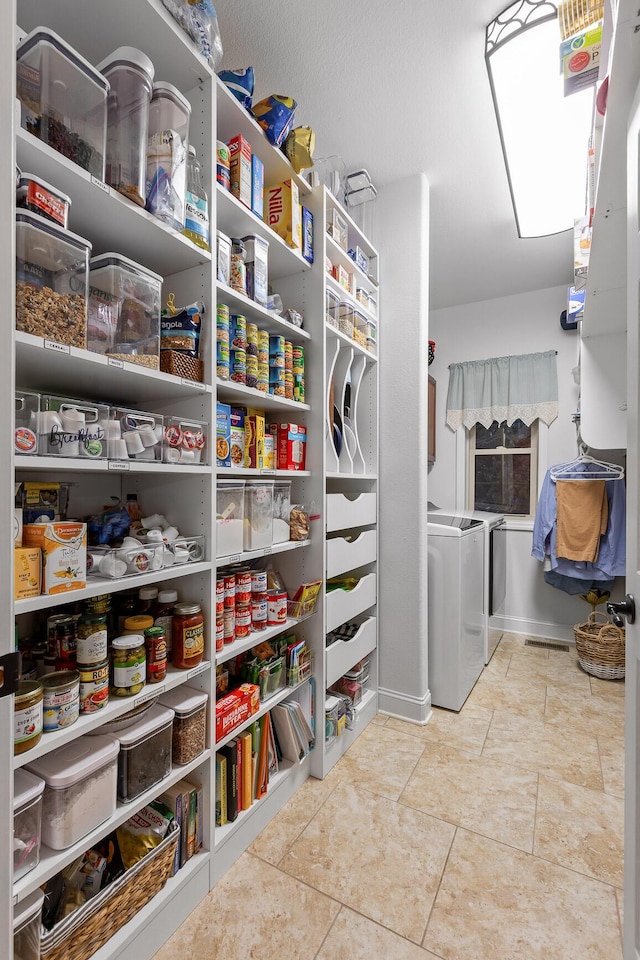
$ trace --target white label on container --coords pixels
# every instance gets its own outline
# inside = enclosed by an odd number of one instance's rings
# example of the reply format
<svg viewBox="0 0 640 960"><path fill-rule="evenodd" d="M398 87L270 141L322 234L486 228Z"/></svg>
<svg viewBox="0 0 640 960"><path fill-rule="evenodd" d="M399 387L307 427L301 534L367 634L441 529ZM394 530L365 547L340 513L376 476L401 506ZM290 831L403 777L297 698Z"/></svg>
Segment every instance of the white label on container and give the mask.
<svg viewBox="0 0 640 960"><path fill-rule="evenodd" d="M91 183L96 186L100 188L105 193L109 194L110 189L108 184L92 175L91 178Z"/></svg>
<svg viewBox="0 0 640 960"><path fill-rule="evenodd" d="M56 342L45 338L44 341L44 348L54 351L59 353L70 354L70 346L62 344Z"/></svg>
<svg viewBox="0 0 640 960"><path fill-rule="evenodd" d="M134 708L164 693L165 691L165 684L153 684L145 694L135 698L134 703Z"/></svg>
<svg viewBox="0 0 640 960"><path fill-rule="evenodd" d="M108 469L111 471L116 471L123 472L130 471L130 463L125 461L108 461Z"/></svg>
<svg viewBox="0 0 640 960"><path fill-rule="evenodd" d="M124 361L112 358L108 358L107 361L108 365L114 367L121 369L124 369Z"/></svg>
<svg viewBox="0 0 640 960"><path fill-rule="evenodd" d="M209 667L209 662L203 662L195 668L188 672L187 679L191 679L207 670Z"/></svg>

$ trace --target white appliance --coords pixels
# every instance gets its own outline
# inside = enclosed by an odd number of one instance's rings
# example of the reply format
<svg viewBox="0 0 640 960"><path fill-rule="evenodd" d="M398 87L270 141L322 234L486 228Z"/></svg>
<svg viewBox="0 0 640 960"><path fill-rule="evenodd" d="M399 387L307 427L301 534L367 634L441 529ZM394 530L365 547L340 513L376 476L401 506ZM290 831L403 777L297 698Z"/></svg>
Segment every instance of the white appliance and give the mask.
<svg viewBox="0 0 640 960"><path fill-rule="evenodd" d="M429 684L433 705L459 711L484 668L483 568L484 564L484 527L482 521L441 513L427 523L428 541L428 662Z"/></svg>
<svg viewBox="0 0 640 960"><path fill-rule="evenodd" d="M484 663L488 664L497 646L503 631L491 626L490 618L502 610L506 592L506 527L504 515L481 511L454 511L442 509L429 502L428 520L439 522L437 517L442 514L450 516L470 518L482 521L483 525L483 623L484 645Z"/></svg>

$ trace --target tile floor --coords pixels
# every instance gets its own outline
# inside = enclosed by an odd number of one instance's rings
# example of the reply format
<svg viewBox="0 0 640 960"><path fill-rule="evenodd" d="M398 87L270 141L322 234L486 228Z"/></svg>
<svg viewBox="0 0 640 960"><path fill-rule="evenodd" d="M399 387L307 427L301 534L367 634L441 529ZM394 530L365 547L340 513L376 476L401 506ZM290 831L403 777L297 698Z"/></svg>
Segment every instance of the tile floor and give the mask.
<svg viewBox="0 0 640 960"><path fill-rule="evenodd" d="M623 733L624 683L595 680L581 671L573 647L569 653L525 646L524 637L507 633L459 715L438 709L424 728L379 715L324 781L308 780L154 959L177 960L192 956L212 960L328 960L343 955L352 960L506 960L622 960L620 924L623 846ZM239 902L250 902L249 912L238 909Z"/></svg>

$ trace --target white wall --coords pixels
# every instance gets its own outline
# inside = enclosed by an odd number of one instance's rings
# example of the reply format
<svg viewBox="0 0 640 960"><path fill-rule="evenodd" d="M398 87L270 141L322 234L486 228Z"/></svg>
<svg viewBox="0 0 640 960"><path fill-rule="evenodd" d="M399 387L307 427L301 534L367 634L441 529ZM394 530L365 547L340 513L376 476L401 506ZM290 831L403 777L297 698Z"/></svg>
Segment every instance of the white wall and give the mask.
<svg viewBox="0 0 640 960"><path fill-rule="evenodd" d="M456 462L456 435L445 424L449 363L555 349L557 354L559 397L559 416L549 428L547 437L548 465L570 459L577 454L575 426L570 418L577 408L578 390L571 372L578 359L578 334L561 330L559 316L565 305L566 287L556 287L488 301L433 311L430 316L430 338L436 341L436 357L428 371L437 379L436 432L437 458L429 473L429 500L441 507L454 508L458 466ZM507 533L507 596L502 616L494 619L496 626L541 637L573 640L573 623L584 620L589 609L584 602L547 585L543 580L542 565L531 557L531 531L519 529Z"/></svg>

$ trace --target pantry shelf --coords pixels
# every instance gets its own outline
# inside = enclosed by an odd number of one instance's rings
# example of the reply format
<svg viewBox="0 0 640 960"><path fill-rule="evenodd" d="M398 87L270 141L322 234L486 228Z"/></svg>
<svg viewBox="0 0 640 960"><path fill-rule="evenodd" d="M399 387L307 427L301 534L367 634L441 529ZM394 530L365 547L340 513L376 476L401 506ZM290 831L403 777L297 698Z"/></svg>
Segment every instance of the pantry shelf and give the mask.
<svg viewBox="0 0 640 960"><path fill-rule="evenodd" d="M288 408L292 410L302 410L307 411L311 409L308 404L272 395L229 381L217 380L218 397L222 399L235 404L241 398L251 406L259 407L266 410L279 410L283 408Z"/></svg>
<svg viewBox="0 0 640 960"><path fill-rule="evenodd" d="M21 900L38 888L45 882L86 851L95 843L114 830L128 819L137 811L164 792L169 786L186 777L193 771L197 769L211 757L211 750L206 750L194 760L183 766L174 766L170 774L165 778L127 804L118 802L115 814L71 846L63 850L53 850L45 845L41 845L41 853L39 865L14 885L14 895Z"/></svg>
<svg viewBox="0 0 640 960"><path fill-rule="evenodd" d="M217 653L215 660L217 666L248 650L260 643L264 642L289 630L296 626L298 621L294 619L287 619L285 623L280 624L273 626L261 631L252 632L248 637L235 640L231 643L225 646L223 650Z"/></svg>
<svg viewBox="0 0 640 960"><path fill-rule="evenodd" d="M15 468L22 473L26 471L67 472L118 473L130 473L134 474L149 473L156 475L177 474L200 476L211 469L205 465L184 465L151 461L138 461L134 460L122 461L91 459L87 457L68 458L52 456L42 456L16 455L15 460Z"/></svg>
<svg viewBox="0 0 640 960"><path fill-rule="evenodd" d="M215 826L214 844L215 848L219 848L228 841L233 834L244 826L247 820L258 811L266 798L255 800L249 808L240 812L235 821L229 822L222 826ZM269 781L267 796L278 788L290 774L292 770L297 769L298 765L290 761L281 760L278 771Z"/></svg>
<svg viewBox="0 0 640 960"><path fill-rule="evenodd" d="M299 342L311 339L311 334L306 330L296 326L242 294L234 290L229 285L217 281L217 296L218 302L228 302L232 313L237 313L249 319L255 320L261 328L266 329L269 333L283 335L287 339L293 342Z"/></svg>
<svg viewBox="0 0 640 960"><path fill-rule="evenodd" d="M217 475L220 477L236 477L267 476L280 477L290 479L312 476L310 471L281 470L244 468L238 467L217 467Z"/></svg>
<svg viewBox="0 0 640 960"><path fill-rule="evenodd" d="M328 323L326 325L326 333L327 337L332 337L341 341L353 349L355 353L361 354L367 358L367 360L373 363L377 362L377 355L369 351L358 344L349 336L343 333Z"/></svg>
<svg viewBox="0 0 640 960"><path fill-rule="evenodd" d="M361 229L345 208L335 197L328 188L326 191L326 202L327 210L335 209L343 220L345 220L350 231L358 236L358 244L370 258L378 258L378 252L363 233ZM333 243L333 239L328 235L328 239Z"/></svg>
<svg viewBox="0 0 640 960"><path fill-rule="evenodd" d="M359 302L350 292L331 276L329 274L326 278L328 287L331 290L343 300L347 302L367 319L377 326L377 316L370 310Z"/></svg>
<svg viewBox="0 0 640 960"><path fill-rule="evenodd" d="M378 283L372 276L365 274L355 262L341 246L335 241L331 235L326 234L327 250L327 255L333 264L339 263L349 272L355 274L356 282L365 286L368 290L377 291L378 287Z"/></svg>
<svg viewBox="0 0 640 960"><path fill-rule="evenodd" d="M310 545L310 540L302 541L287 541L257 550L247 551L237 554L218 558L217 563L218 567L223 567L242 562L247 562L251 560L300 548L306 547Z"/></svg>

